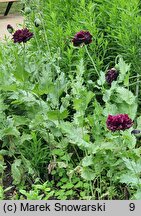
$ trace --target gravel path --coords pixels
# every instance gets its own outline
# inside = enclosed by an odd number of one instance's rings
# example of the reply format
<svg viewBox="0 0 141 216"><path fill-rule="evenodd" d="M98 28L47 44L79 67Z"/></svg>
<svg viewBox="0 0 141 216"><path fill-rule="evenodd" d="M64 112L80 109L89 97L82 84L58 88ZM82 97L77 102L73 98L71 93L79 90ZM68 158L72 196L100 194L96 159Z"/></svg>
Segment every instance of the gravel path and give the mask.
<svg viewBox="0 0 141 216"><path fill-rule="evenodd" d="M10 24L15 28L13 29L18 29L19 24L21 24L22 26L23 22L23 17L19 15L14 14L14 15L11 14L7 16L0 15L0 41L3 41L6 35L6 37L11 37L11 36L7 30L7 25Z"/></svg>

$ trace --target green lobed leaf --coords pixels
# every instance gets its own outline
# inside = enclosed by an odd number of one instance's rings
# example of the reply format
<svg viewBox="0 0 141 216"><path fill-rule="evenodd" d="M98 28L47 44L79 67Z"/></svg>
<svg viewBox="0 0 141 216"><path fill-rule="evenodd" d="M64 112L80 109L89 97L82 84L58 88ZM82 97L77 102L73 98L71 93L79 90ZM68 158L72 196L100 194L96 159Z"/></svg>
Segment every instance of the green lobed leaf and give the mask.
<svg viewBox="0 0 141 216"><path fill-rule="evenodd" d="M74 184L70 183L72 182L67 182L69 183L63 185L62 187L61 185L61 188L66 189L70 189L74 187Z"/></svg>
<svg viewBox="0 0 141 216"><path fill-rule="evenodd" d="M132 171L132 173L136 175L136 174L140 174L141 172L141 159L140 159L136 162L130 159L124 158L123 159L123 160L127 168L131 171Z"/></svg>
<svg viewBox="0 0 141 216"><path fill-rule="evenodd" d="M9 128L4 128L2 131L1 137L2 135L2 137L11 135L17 137L19 137L20 133L17 129L16 127L7 127Z"/></svg>
<svg viewBox="0 0 141 216"><path fill-rule="evenodd" d="M136 144L136 137L135 136L131 134L131 130L129 129L130 130L123 131L122 134L123 142L124 146L126 146L130 149L134 149Z"/></svg>
<svg viewBox="0 0 141 216"><path fill-rule="evenodd" d="M90 142L86 142L83 138L83 137L86 132L83 128L83 132L82 133L82 128L80 128L76 126L75 127L72 123L66 122L61 122L63 123L58 126L61 128L62 132L66 134L68 139L70 142L79 146L83 146L85 148L89 148L91 144Z"/></svg>
<svg viewBox="0 0 141 216"><path fill-rule="evenodd" d="M140 115L137 119L137 129L141 130L141 117Z"/></svg>
<svg viewBox="0 0 141 216"><path fill-rule="evenodd" d="M125 76L130 69L130 64L125 63L125 62L121 56L119 59L119 61L118 66L120 71L119 78L119 82L123 82L124 80Z"/></svg>
<svg viewBox="0 0 141 216"><path fill-rule="evenodd" d="M83 167L87 167L93 164L93 156L91 155L89 156L85 156L82 161L82 165Z"/></svg>
<svg viewBox="0 0 141 216"><path fill-rule="evenodd" d="M102 71L100 71L100 76L97 82L98 84L98 85L102 86L105 82L105 73Z"/></svg>
<svg viewBox="0 0 141 216"><path fill-rule="evenodd" d="M137 103L132 103L134 104L130 105L125 102L118 104L116 104L116 105L118 109L117 113L119 113L128 114L131 119L133 120L135 118L137 111Z"/></svg>
<svg viewBox="0 0 141 216"><path fill-rule="evenodd" d="M12 177L14 181L12 182L17 185L18 184L21 182L22 177L20 168L21 164L21 160L20 159L16 159L12 165L11 167Z"/></svg>
<svg viewBox="0 0 141 216"><path fill-rule="evenodd" d="M69 111L65 110L62 112L61 112L58 110L51 110L53 111L49 111L48 110L47 115L50 121L51 120L63 120L63 119L67 118L68 114L68 112Z"/></svg>
<svg viewBox="0 0 141 216"><path fill-rule="evenodd" d="M106 103L105 107L103 111L103 114L107 117L109 114L114 115L118 113L118 109L116 105L111 103Z"/></svg>
<svg viewBox="0 0 141 216"><path fill-rule="evenodd" d="M135 175L131 173L129 173L121 175L120 180L121 183L126 183L127 185L138 186L136 185L141 184L141 180Z"/></svg>
<svg viewBox="0 0 141 216"><path fill-rule="evenodd" d="M81 171L81 177L86 180L89 181L90 181L95 179L96 175L93 170L88 168L89 167L85 168L83 167Z"/></svg>
<svg viewBox="0 0 141 216"><path fill-rule="evenodd" d="M128 104L131 105L135 103L135 98L136 98L133 94L132 92L127 89L123 87L117 87L116 92L118 93L117 97L121 99L121 102L123 100L124 101Z"/></svg>
<svg viewBox="0 0 141 216"><path fill-rule="evenodd" d="M133 194L133 199L136 200L141 200L141 190L140 187L134 195Z"/></svg>

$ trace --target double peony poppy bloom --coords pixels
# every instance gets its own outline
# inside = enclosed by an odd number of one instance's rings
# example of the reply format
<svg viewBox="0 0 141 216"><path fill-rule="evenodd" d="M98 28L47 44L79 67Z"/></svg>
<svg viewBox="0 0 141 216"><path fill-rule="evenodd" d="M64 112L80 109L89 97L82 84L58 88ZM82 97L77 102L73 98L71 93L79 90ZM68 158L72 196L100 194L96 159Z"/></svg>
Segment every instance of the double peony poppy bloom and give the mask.
<svg viewBox="0 0 141 216"><path fill-rule="evenodd" d="M129 117L127 114L120 114L116 115L109 115L106 122L107 126L108 129L114 132L116 131L123 130L123 131L130 128L133 124L133 122Z"/></svg>
<svg viewBox="0 0 141 216"><path fill-rule="evenodd" d="M119 75L118 71L114 68L112 68L108 70L105 76L105 80L106 78L107 83L111 85L112 82L117 80L118 75Z"/></svg>
<svg viewBox="0 0 141 216"><path fill-rule="evenodd" d="M21 42L25 43L33 37L33 33L31 32L26 28L22 29L21 29L14 32L12 40L13 38L14 42L15 43L23 43Z"/></svg>
<svg viewBox="0 0 141 216"><path fill-rule="evenodd" d="M80 32L76 33L73 39L72 40L74 46L86 45L91 43L92 41L92 35L87 31L83 31L81 30Z"/></svg>

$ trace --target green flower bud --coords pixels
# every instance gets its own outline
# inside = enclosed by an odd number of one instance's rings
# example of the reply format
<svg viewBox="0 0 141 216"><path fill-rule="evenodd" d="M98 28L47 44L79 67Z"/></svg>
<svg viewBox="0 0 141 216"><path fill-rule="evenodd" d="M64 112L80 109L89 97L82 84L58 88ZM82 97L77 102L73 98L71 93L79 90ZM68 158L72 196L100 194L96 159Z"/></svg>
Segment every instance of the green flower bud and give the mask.
<svg viewBox="0 0 141 216"><path fill-rule="evenodd" d="M35 26L38 27L41 25L41 20L38 18L37 17L34 21Z"/></svg>
<svg viewBox="0 0 141 216"><path fill-rule="evenodd" d="M25 10L25 14L30 14L31 12L31 8L29 7L25 7L24 12Z"/></svg>
<svg viewBox="0 0 141 216"><path fill-rule="evenodd" d="M14 28L9 24L8 23L7 28L8 31L11 35L14 31Z"/></svg>
<svg viewBox="0 0 141 216"><path fill-rule="evenodd" d="M118 72L119 70L119 65L117 64L116 63L115 68Z"/></svg>

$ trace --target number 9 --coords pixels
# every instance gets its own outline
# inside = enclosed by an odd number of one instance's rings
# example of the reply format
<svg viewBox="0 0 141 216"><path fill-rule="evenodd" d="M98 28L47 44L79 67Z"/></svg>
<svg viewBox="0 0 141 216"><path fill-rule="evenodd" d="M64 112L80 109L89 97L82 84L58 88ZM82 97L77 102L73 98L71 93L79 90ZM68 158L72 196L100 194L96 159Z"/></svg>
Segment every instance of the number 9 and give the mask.
<svg viewBox="0 0 141 216"><path fill-rule="evenodd" d="M130 203L129 205L130 209L130 211L134 211L135 209L135 204L134 203Z"/></svg>

